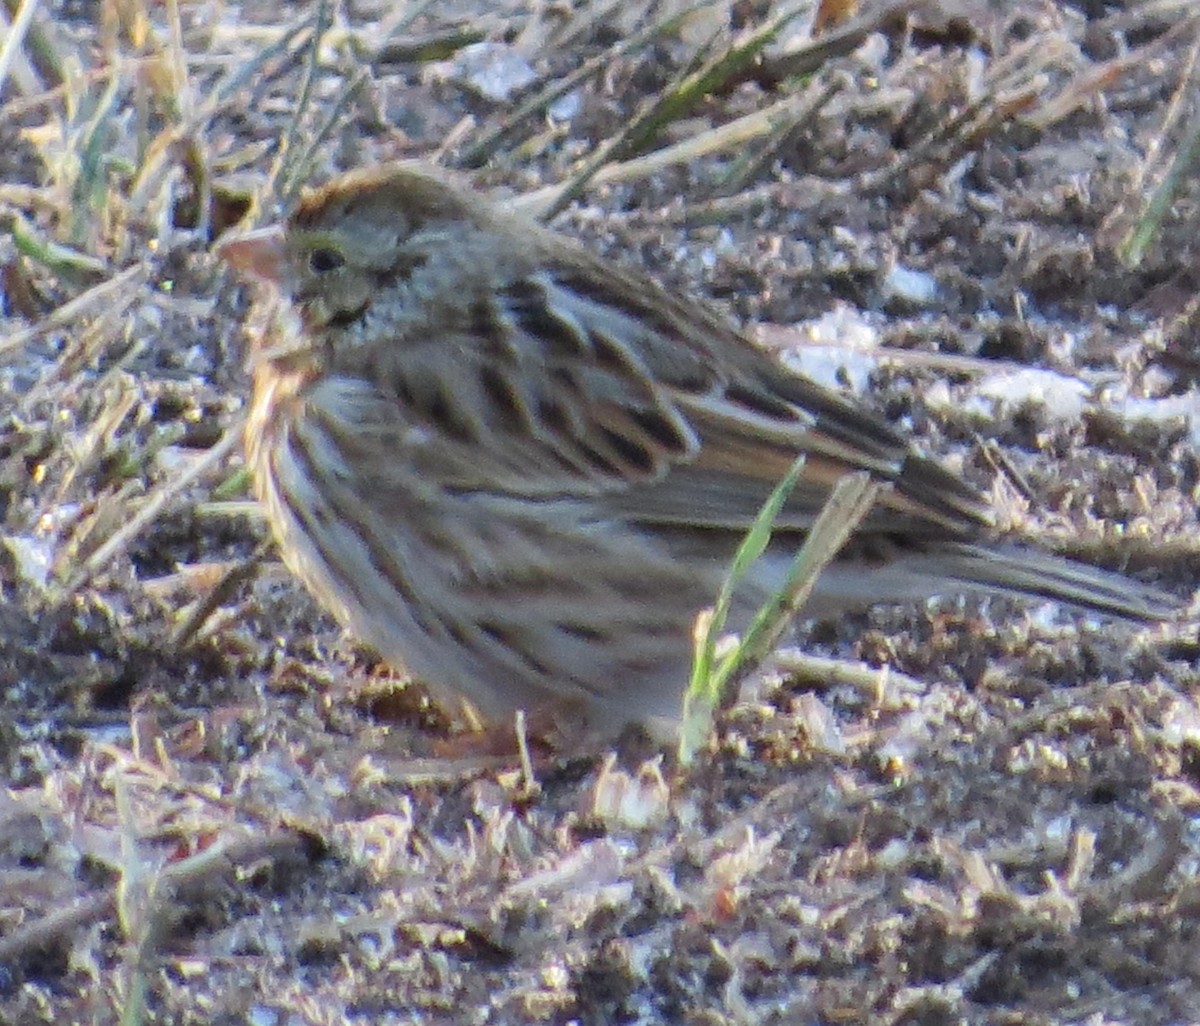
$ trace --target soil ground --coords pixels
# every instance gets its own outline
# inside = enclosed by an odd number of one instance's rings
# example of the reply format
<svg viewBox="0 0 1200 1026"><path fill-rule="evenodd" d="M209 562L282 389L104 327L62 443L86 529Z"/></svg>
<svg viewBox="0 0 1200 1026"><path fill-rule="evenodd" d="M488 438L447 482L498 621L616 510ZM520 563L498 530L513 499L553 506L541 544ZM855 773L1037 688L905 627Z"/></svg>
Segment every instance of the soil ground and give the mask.
<svg viewBox="0 0 1200 1026"><path fill-rule="evenodd" d="M1192 599L1198 570L1197 179L1187 156L1200 123L1200 20L1190 3L949 0L885 5L824 4L832 23L814 41L808 7L738 61L739 47L784 11L772 3L671 3L181 4L44 2L0 92L0 743L0 1023L451 1023L1178 1024L1200 1022L1200 720L1194 616L1168 626L1112 624L1053 608L953 599L807 626L804 651L873 668L856 676L796 667L788 652L688 771L637 750L539 755L532 779L506 761L439 756L447 718L326 618L277 562L249 496L236 429L248 390L242 332L249 296L210 255L211 242L256 200L266 220L291 185L402 156L434 158L504 195L578 184L552 223L602 252L714 304L787 360L873 406L981 488L1020 529ZM1127 240L1142 225L1149 241L1135 260Z"/></svg>

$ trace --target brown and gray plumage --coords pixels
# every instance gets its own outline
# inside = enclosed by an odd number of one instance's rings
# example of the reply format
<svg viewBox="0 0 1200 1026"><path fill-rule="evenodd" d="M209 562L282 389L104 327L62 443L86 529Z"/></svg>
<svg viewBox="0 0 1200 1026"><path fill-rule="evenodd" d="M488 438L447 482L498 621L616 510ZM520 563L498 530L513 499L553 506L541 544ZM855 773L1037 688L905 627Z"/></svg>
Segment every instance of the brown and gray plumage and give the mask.
<svg viewBox="0 0 1200 1026"><path fill-rule="evenodd" d="M349 174L308 195L286 224L224 243L221 255L245 274L273 285L264 295L273 308L253 352L254 392L246 438L258 492L288 565L354 634L426 681L440 696L463 696L488 718L576 698L606 722L678 714L696 612L712 602L733 553L758 510L800 452L808 459L741 607L748 609L779 583L805 532L840 476L865 469L888 487L849 544L819 580L810 610L821 615L854 606L958 592L999 592L1059 600L1125 618L1154 619L1171 611L1171 601L1145 585L993 537L988 505L958 478L915 452L902 435L877 417L781 366L713 312L595 256L574 242L503 210L433 170L406 164Z"/></svg>

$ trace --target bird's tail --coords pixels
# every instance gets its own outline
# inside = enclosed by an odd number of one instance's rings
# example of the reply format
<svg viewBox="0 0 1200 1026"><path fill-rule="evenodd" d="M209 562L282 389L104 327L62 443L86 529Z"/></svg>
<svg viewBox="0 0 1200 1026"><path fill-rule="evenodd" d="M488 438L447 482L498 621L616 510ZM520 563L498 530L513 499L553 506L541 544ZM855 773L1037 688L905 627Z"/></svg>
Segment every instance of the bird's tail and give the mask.
<svg viewBox="0 0 1200 1026"><path fill-rule="evenodd" d="M1015 545L981 546L968 543L941 543L920 554L920 573L932 582L945 581L947 586L934 588L932 592L999 592L1021 597L1051 600L1129 620L1150 621L1170 619L1181 607L1179 600L1164 591L1119 573L1098 568L1053 554Z"/></svg>
<svg viewBox="0 0 1200 1026"><path fill-rule="evenodd" d="M851 553L845 553L824 570L806 612L819 616L829 610L882 602L924 599L940 595L998 593L1054 601L1133 621L1158 621L1170 619L1178 613L1184 604L1167 592L1124 575L1016 544L979 545L966 542L936 542L893 553L873 566L865 566Z"/></svg>

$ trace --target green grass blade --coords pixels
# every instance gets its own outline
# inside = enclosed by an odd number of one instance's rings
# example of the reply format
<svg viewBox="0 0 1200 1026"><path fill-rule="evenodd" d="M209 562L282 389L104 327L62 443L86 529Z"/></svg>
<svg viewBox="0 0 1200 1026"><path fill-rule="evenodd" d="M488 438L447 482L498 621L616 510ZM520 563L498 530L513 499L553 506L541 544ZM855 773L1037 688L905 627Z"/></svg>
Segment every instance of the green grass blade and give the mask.
<svg viewBox="0 0 1200 1026"><path fill-rule="evenodd" d="M792 562L784 586L761 606L740 641L718 659L714 647L725 625L735 588L768 545L774 524L804 465L801 457L768 498L736 554L713 609L698 617L692 672L685 698L678 753L682 765L690 763L709 735L713 715L731 684L751 671L769 653L792 618L810 596L821 571L833 559L873 506L881 486L866 472L845 476L834 488Z"/></svg>

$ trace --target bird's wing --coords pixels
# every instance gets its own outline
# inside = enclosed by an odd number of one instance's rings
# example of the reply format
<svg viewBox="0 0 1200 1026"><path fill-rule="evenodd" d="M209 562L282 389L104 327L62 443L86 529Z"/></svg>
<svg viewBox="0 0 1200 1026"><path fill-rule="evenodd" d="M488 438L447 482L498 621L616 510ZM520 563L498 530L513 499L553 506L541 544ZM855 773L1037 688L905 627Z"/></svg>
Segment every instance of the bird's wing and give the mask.
<svg viewBox="0 0 1200 1026"><path fill-rule="evenodd" d="M989 522L989 509L977 493L937 464L919 455L889 424L804 377L788 371L700 304L683 302L573 247L569 260L555 262L552 251L540 260L550 273L508 289L508 317L528 336L566 335L575 349L561 367L596 376L587 392L609 395L610 401L596 404L583 423L585 436L613 432L650 473L625 473L621 488L606 492L606 504L622 515L650 522L675 522L745 529L800 453L807 457L803 473L778 521L779 527L807 527L841 476L864 469L888 486L865 527L942 535L974 535ZM547 351L547 365L557 366Z"/></svg>
<svg viewBox="0 0 1200 1026"><path fill-rule="evenodd" d="M650 525L672 522L744 530L799 454L806 456L805 468L777 523L784 528L807 528L842 475L866 469L886 486L866 528L966 538L988 523L988 509L976 493L940 466L918 455L892 427L804 377L789 372L704 307L678 299L531 225L530 250L515 271L464 297L456 321L441 320L436 339L406 341L391 370L373 377L390 380L402 407L426 418L447 443L438 453L440 478L463 490L502 492L517 499L590 497L601 510Z"/></svg>

